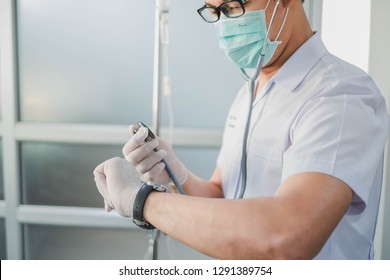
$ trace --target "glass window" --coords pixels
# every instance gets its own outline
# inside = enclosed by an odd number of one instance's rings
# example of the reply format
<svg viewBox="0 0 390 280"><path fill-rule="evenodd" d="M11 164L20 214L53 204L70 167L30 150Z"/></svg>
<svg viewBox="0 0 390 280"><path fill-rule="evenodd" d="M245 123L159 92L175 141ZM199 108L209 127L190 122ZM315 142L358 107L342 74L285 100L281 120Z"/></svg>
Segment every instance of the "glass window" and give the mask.
<svg viewBox="0 0 390 280"><path fill-rule="evenodd" d="M146 122L151 123L154 23L154 1L104 0L93 1L89 0L19 0L17 8L19 79L21 115L21 121L56 122L129 124L139 118ZM134 4L137 8L139 12L134 12Z"/></svg>
<svg viewBox="0 0 390 280"><path fill-rule="evenodd" d="M5 221L4 219L0 219L0 259L3 260L7 259L6 254L6 250L5 227Z"/></svg>
<svg viewBox="0 0 390 280"><path fill-rule="evenodd" d="M2 144L2 140L0 137L0 200L4 200L4 187L3 170L3 157L2 153L3 149L1 148L3 143Z"/></svg>
<svg viewBox="0 0 390 280"><path fill-rule="evenodd" d="M2 95L0 90L0 123L3 119L2 112ZM0 89L1 87L1 78L0 80ZM1 59L0 61L0 66L1 64Z"/></svg>
<svg viewBox="0 0 390 280"><path fill-rule="evenodd" d="M92 145L48 143L32 143L21 143L21 165L23 194L22 203L27 204L71 206L103 207L103 201L96 188L93 176L93 171L96 166L105 160L117 156L121 156L122 151L120 146Z"/></svg>
<svg viewBox="0 0 390 280"><path fill-rule="evenodd" d="M95 260L104 259L110 260L128 259L146 259L148 256L148 236L147 231L142 230L122 229L84 228L36 225L24 225L25 253L25 259L44 259L51 260L55 259L68 260L80 260L84 259ZM158 240L157 255L157 259L210 259L210 258L160 233Z"/></svg>
<svg viewBox="0 0 390 280"><path fill-rule="evenodd" d="M161 232L158 242L158 247L157 258L160 260L174 260L178 259L183 260L194 260L213 259L181 243L162 233Z"/></svg>
<svg viewBox="0 0 390 280"><path fill-rule="evenodd" d="M20 111L22 121L118 124L128 124L140 119L146 123L151 123L152 109L155 1L115 0L58 0L54 2L50 0L18 0L17 10ZM231 102L239 89L244 83L237 68L229 62L219 48L214 27L203 22L196 12L199 2L175 1L168 16L169 28L169 65L171 77L173 108L176 126L222 128ZM166 104L162 104L162 118L163 126L167 124ZM133 11L136 5L138 12Z"/></svg>
<svg viewBox="0 0 390 280"><path fill-rule="evenodd" d="M181 148L174 148L175 152L178 157L188 169L198 176L205 179L209 179L213 172L216 166L216 161L219 153L219 149L209 148L185 148L179 147Z"/></svg>
<svg viewBox="0 0 390 280"><path fill-rule="evenodd" d="M195 11L203 4L198 1L172 1L169 17L169 32L170 36L169 47L169 66L171 77L173 110L175 118L175 125L181 127L218 128L223 128L231 104L240 88L245 84L238 68L228 60L223 51L219 47L215 27L211 24L206 24ZM163 124L168 125L166 98L163 97Z"/></svg>
<svg viewBox="0 0 390 280"><path fill-rule="evenodd" d="M24 225L25 245L25 259L51 259L74 260L89 259L93 260L102 259L144 259L147 249L148 242L147 235L147 231L123 229L84 228L32 225Z"/></svg>
<svg viewBox="0 0 390 280"><path fill-rule="evenodd" d="M22 190L23 197L22 202L25 204L48 205L71 206L102 207L103 203L102 199L96 188L92 173L95 167L106 159L118 156L122 156L122 146L97 145L50 143L26 142L21 144L21 154ZM218 151L214 149L186 148L177 148L175 150L178 156L189 169L199 176L209 178L214 169Z"/></svg>

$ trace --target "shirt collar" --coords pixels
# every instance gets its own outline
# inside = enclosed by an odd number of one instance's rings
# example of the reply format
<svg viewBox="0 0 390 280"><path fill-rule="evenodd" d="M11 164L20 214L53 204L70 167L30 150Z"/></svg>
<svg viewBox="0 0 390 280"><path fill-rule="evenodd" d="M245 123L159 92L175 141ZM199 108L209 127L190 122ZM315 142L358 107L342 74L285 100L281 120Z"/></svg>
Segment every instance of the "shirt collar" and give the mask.
<svg viewBox="0 0 390 280"><path fill-rule="evenodd" d="M286 62L276 75L274 76L273 81L277 84L285 88L290 91L294 91L317 62L327 51L327 50L318 33L315 33L312 37L301 46Z"/></svg>

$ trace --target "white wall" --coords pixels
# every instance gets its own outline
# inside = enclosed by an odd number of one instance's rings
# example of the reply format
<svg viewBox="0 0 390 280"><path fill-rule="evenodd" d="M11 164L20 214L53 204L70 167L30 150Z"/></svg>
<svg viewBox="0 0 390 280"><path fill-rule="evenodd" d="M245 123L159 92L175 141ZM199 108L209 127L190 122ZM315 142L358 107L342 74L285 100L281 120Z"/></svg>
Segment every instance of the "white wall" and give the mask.
<svg viewBox="0 0 390 280"><path fill-rule="evenodd" d="M370 22L371 12L370 14L371 0L345 0L341 1L337 0L328 0L323 1L322 22L322 37L329 51L343 59L361 68L368 72L369 50Z"/></svg>
<svg viewBox="0 0 390 280"><path fill-rule="evenodd" d="M390 52L387 50L390 43L390 31L389 33L390 19L389 15L390 7L390 1L386 0L374 0L371 5L371 26L369 71L384 95L386 99L388 108L390 108L390 77L388 68L390 61ZM390 153L388 148L386 156L387 161L385 167L384 189L382 195L382 200L376 239L377 243L377 250L381 259L390 259L390 176ZM388 141L388 147L390 147L390 141Z"/></svg>

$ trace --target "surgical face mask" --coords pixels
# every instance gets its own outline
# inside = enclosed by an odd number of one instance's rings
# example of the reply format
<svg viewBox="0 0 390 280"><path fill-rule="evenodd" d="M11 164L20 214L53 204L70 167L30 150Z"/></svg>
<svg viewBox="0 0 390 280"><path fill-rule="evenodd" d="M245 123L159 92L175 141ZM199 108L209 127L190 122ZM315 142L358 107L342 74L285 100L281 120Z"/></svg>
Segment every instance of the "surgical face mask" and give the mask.
<svg viewBox="0 0 390 280"><path fill-rule="evenodd" d="M282 26L277 36L275 41L269 41L267 32L265 10L247 11L243 16L236 18L229 18L223 15L222 14L219 21L215 23L220 48L223 49L226 55L230 60L241 68L250 68L255 69L256 67L264 46L266 46L264 55L265 55L263 65L267 65L273 56L278 46L282 42L277 40L283 28L288 13L286 13ZM264 44L267 39L267 45Z"/></svg>

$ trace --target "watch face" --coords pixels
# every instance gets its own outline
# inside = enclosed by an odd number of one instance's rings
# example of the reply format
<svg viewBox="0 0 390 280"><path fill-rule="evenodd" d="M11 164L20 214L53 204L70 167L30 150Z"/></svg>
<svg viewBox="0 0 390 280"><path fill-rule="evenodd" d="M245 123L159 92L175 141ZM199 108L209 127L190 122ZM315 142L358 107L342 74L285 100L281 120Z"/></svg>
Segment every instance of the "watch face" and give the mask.
<svg viewBox="0 0 390 280"><path fill-rule="evenodd" d="M136 219L133 219L134 224L142 228L147 229L155 229L155 227L148 223L144 221L140 221Z"/></svg>
<svg viewBox="0 0 390 280"><path fill-rule="evenodd" d="M168 189L164 186L159 184L154 183L150 184L152 185L154 190L161 192L166 192L167 190Z"/></svg>

